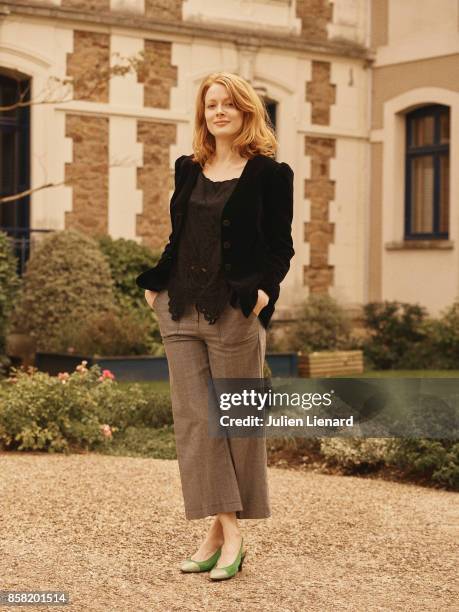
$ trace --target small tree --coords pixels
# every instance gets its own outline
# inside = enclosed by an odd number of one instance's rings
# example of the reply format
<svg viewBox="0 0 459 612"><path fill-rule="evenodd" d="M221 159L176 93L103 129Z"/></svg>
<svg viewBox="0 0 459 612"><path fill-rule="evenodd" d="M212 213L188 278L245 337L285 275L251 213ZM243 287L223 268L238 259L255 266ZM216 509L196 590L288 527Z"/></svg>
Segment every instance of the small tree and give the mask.
<svg viewBox="0 0 459 612"><path fill-rule="evenodd" d="M75 230L65 230L51 233L38 243L31 255L24 274L22 291L11 320L11 327L15 331L28 333L36 339L37 350L53 352L65 351L68 347L62 345L61 330L63 326L72 326L79 330L90 313L112 312L115 307L114 289L109 266L96 241L90 237Z"/></svg>

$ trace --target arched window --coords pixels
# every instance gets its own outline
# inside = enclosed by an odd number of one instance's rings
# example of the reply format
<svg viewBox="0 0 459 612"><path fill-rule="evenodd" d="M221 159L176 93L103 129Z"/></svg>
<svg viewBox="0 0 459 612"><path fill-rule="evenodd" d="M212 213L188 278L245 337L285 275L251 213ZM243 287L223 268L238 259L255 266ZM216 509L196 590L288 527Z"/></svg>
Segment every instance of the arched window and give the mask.
<svg viewBox="0 0 459 612"><path fill-rule="evenodd" d="M449 235L449 174L450 157L449 153L450 131L450 114L448 105L431 105L414 110L406 115L406 172L405 195L405 239L447 239Z"/></svg>

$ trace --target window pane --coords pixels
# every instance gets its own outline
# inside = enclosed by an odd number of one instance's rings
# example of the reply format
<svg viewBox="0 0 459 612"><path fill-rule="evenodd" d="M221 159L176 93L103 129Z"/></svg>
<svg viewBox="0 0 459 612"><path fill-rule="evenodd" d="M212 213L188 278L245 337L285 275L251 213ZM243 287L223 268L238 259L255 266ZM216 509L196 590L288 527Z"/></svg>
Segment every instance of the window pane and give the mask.
<svg viewBox="0 0 459 612"><path fill-rule="evenodd" d="M411 146L420 146L429 145L434 143L434 116L429 115L413 119L411 124L412 126L412 139Z"/></svg>
<svg viewBox="0 0 459 612"><path fill-rule="evenodd" d="M433 193L434 177L433 160L432 156L423 156L412 159L411 176L411 232L416 233L431 233L433 230Z"/></svg>
<svg viewBox="0 0 459 612"><path fill-rule="evenodd" d="M439 231L447 233L449 232L449 155L445 154L440 156L440 191L439 224Z"/></svg>
<svg viewBox="0 0 459 612"><path fill-rule="evenodd" d="M450 119L449 109L440 113L440 143L444 144L445 143L449 143L450 139L450 126L449 117Z"/></svg>
<svg viewBox="0 0 459 612"><path fill-rule="evenodd" d="M2 129L0 132L0 193L3 195L12 195L15 191L15 178L14 171L15 149L15 132L10 129Z"/></svg>
<svg viewBox="0 0 459 612"><path fill-rule="evenodd" d="M16 105L20 100L20 94L19 83L1 75L0 78L0 107L5 108ZM0 113L0 117L15 117L18 111L17 107L4 110Z"/></svg>

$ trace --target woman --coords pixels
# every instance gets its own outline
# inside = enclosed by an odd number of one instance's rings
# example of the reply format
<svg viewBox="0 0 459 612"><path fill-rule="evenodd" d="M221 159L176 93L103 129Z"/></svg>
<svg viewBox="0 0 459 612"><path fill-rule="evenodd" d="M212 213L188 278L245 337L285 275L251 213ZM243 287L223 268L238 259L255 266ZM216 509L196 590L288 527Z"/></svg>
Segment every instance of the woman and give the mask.
<svg viewBox="0 0 459 612"><path fill-rule="evenodd" d="M264 105L249 83L234 74L221 72L210 75L202 82L197 95L193 155L179 157L175 164L175 189L170 205L172 231L157 266L140 274L135 282L144 289L146 302L156 312L169 367L175 436L186 518L193 519L215 516L209 531L198 549L180 566L183 572L211 571L210 578L216 580L232 578L242 566L245 552L237 519L259 519L271 516L267 482L266 442L264 437L209 437L207 427L208 381L217 378L262 378L266 344L266 333L280 290L279 285L287 273L294 253L291 234L293 210L293 172L289 165L275 161L276 140Z"/></svg>

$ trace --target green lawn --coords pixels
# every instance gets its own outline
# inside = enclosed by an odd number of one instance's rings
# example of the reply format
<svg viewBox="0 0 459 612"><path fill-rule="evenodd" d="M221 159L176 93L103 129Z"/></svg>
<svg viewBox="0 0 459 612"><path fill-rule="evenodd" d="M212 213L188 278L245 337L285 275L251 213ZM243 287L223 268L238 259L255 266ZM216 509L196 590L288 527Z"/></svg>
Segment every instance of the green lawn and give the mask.
<svg viewBox="0 0 459 612"><path fill-rule="evenodd" d="M345 377L380 378L437 378L459 378L459 370L394 370L372 371L368 370L362 374L354 375L348 375Z"/></svg>
<svg viewBox="0 0 459 612"><path fill-rule="evenodd" d="M145 389L150 389L153 391L168 391L170 387L168 378L167 380L153 381L140 381L135 383L119 381L119 385L123 387L128 387L133 384L138 385Z"/></svg>
<svg viewBox="0 0 459 612"><path fill-rule="evenodd" d="M413 378L459 378L459 370L395 370L373 371L368 370L362 374L349 375L334 375L333 378ZM169 380L162 381L140 382L136 383L147 389L154 391L165 391L169 390ZM119 385L128 386L133 383L127 382L120 382Z"/></svg>

